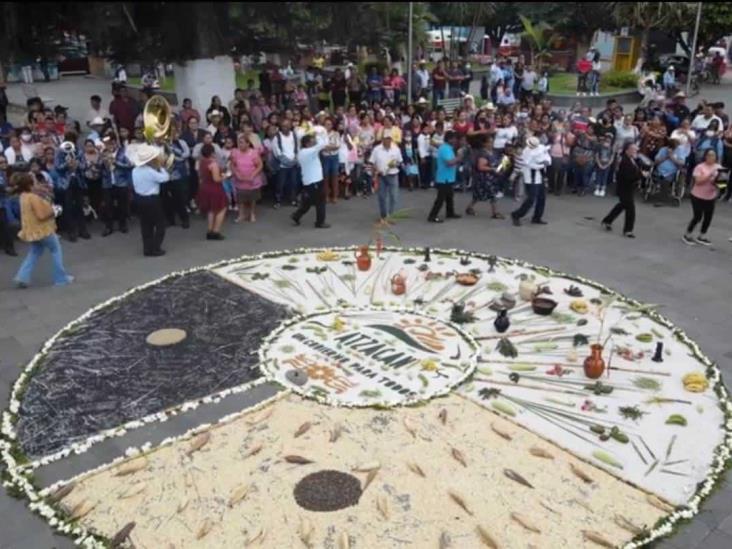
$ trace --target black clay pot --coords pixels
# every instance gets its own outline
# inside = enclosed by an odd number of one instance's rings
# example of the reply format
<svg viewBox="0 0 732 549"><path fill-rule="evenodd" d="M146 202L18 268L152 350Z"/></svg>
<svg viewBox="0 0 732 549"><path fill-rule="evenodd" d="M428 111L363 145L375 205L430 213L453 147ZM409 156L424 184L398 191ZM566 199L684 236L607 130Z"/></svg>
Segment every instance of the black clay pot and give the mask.
<svg viewBox="0 0 732 549"><path fill-rule="evenodd" d="M532 308L535 313L539 315L547 316L551 314L557 306L557 302L551 299L543 297L537 297L532 300Z"/></svg>
<svg viewBox="0 0 732 549"><path fill-rule="evenodd" d="M498 333L503 333L507 331L510 326L510 321L506 309L502 309L498 314L494 322L494 327Z"/></svg>

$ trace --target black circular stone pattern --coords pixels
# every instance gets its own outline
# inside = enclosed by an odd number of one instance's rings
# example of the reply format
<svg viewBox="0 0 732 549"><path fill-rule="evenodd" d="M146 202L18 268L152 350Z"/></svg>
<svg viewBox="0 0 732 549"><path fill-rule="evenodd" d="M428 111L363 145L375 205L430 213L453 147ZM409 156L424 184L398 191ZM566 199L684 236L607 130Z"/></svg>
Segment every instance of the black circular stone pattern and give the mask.
<svg viewBox="0 0 732 549"><path fill-rule="evenodd" d="M350 474L332 470L323 470L308 475L298 482L294 490L294 496L298 505L310 511L321 512L337 511L357 504L362 493L361 484L358 478Z"/></svg>

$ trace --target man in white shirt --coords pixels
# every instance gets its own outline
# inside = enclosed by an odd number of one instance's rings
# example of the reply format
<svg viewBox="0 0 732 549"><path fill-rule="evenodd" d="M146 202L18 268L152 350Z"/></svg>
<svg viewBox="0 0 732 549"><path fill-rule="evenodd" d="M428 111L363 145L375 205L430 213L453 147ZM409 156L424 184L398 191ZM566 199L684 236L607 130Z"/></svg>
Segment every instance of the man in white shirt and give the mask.
<svg viewBox="0 0 732 549"><path fill-rule="evenodd" d="M302 205L290 216L295 225L300 225L300 220L314 204L316 210L315 228L330 228L329 224L325 223L325 195L323 191L323 171L319 153L328 145L327 136L318 133L317 142L315 135L307 134L302 137L301 148L297 154L297 159L301 169L303 189Z"/></svg>
<svg viewBox="0 0 732 549"><path fill-rule="evenodd" d="M289 201L293 206L297 205L295 195L297 184L297 155L299 151L298 142L298 138L291 128L291 120L285 118L281 121L280 130L272 141L272 153L276 162L277 170L275 174L276 179L275 186L275 201L274 208L279 209L283 201Z"/></svg>
<svg viewBox="0 0 732 549"><path fill-rule="evenodd" d="M425 61L420 61L418 70L416 71L416 75L418 82L418 89L417 94L424 97L428 94L429 90L430 77L430 73L427 68Z"/></svg>
<svg viewBox="0 0 732 549"><path fill-rule="evenodd" d="M524 71L522 78L521 87L521 100L528 99L533 94L533 90L537 79L537 74L531 66L527 66Z"/></svg>
<svg viewBox="0 0 732 549"><path fill-rule="evenodd" d="M542 225L548 224L542 218L545 206L545 196L544 174L545 170L551 163L551 158L548 151L549 147L541 145L539 139L531 136L527 141L527 145L521 155L520 162L523 179L526 191L526 198L520 207L510 214L515 226L521 226L521 220L536 203L531 223Z"/></svg>
<svg viewBox="0 0 732 549"><path fill-rule="evenodd" d="M385 130L382 138L382 142L373 149L369 161L374 167L374 172L379 181L378 192L378 199L380 214L380 222L384 225L388 224L387 218L395 212L398 195L399 182L398 178L399 168L403 161L401 150L393 144L393 136L389 130Z"/></svg>
<svg viewBox="0 0 732 549"><path fill-rule="evenodd" d="M91 128L93 121L98 118L105 122L111 118L106 108L102 108L102 101L101 97L97 95L90 96L90 102L91 108L87 113L85 119L85 123L87 127Z"/></svg>
<svg viewBox="0 0 732 549"><path fill-rule="evenodd" d="M704 133L713 120L718 120L718 128L723 128L723 124L721 118L715 115L713 109L712 105L707 103L704 106L702 113L696 116L693 121L691 126L696 132L698 137Z"/></svg>
<svg viewBox="0 0 732 549"><path fill-rule="evenodd" d="M135 201L140 218L140 222L144 253L148 257L158 257L166 254L161 247L166 232L166 221L160 197L160 185L170 180L170 174L161 167L161 150L157 147L145 144L141 144L128 153L136 167L132 171L132 181L135 194Z"/></svg>

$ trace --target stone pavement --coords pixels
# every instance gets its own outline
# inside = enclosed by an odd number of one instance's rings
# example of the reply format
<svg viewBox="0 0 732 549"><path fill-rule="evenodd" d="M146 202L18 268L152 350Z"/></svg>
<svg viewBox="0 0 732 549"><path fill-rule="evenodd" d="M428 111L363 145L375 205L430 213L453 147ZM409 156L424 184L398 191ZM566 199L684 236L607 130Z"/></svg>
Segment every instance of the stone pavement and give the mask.
<svg viewBox="0 0 732 549"><path fill-rule="evenodd" d="M546 227L527 225L515 229L508 221L490 220L484 205L476 218L465 218L440 225L427 224L425 219L434 191L401 192L401 207L414 208L414 217L399 223L397 230L405 246L457 247L519 258L598 280L644 302L662 304L662 312L690 334L711 358L719 362L728 379L732 379L732 343L729 338L732 259L732 205L720 203L710 233L715 246L707 248L682 244L680 236L691 214L688 200L679 208L657 208L639 203L636 241L621 238L618 226L612 234L599 229L599 220L615 201L610 198L549 197ZM67 267L78 279L70 288L51 288L48 257L42 261L31 290L13 290L10 280L21 259L0 256L0 407L5 407L10 386L23 366L47 338L90 307L129 288L174 271L248 253L305 246L360 244L367 242L377 210L376 201L357 198L327 209L331 230L313 230L311 213L300 228L291 227L287 215L290 210L275 211L268 207L260 207L258 224L225 225L226 242L209 242L204 239L205 225L197 218L189 231L171 227L164 244L169 253L163 258L142 258L138 224L134 223L130 234L100 238L98 225L93 228L93 240L63 244ZM44 483L67 477L119 455L126 447L175 435L203 421L209 421L271 394L272 388L265 386L210 407L203 407L170 421L97 445L87 454L43 468L38 476ZM706 502L700 515L660 547L720 549L732 547L732 488L728 481ZM71 547L70 541L52 535L50 528L24 508L24 504L0 493L0 549ZM464 209L469 197L457 194L457 206ZM499 205L505 213L514 205L506 198Z"/></svg>

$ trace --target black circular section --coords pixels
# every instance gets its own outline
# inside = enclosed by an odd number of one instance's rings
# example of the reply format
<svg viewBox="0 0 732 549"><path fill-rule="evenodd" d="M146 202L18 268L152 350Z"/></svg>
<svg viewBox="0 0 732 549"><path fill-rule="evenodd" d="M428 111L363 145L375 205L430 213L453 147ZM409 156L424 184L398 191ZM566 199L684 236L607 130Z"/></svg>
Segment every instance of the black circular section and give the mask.
<svg viewBox="0 0 732 549"><path fill-rule="evenodd" d="M350 474L332 470L323 470L308 475L299 481L294 490L294 497L299 506L310 511L321 512L337 511L357 504L362 493L361 484L358 478Z"/></svg>

